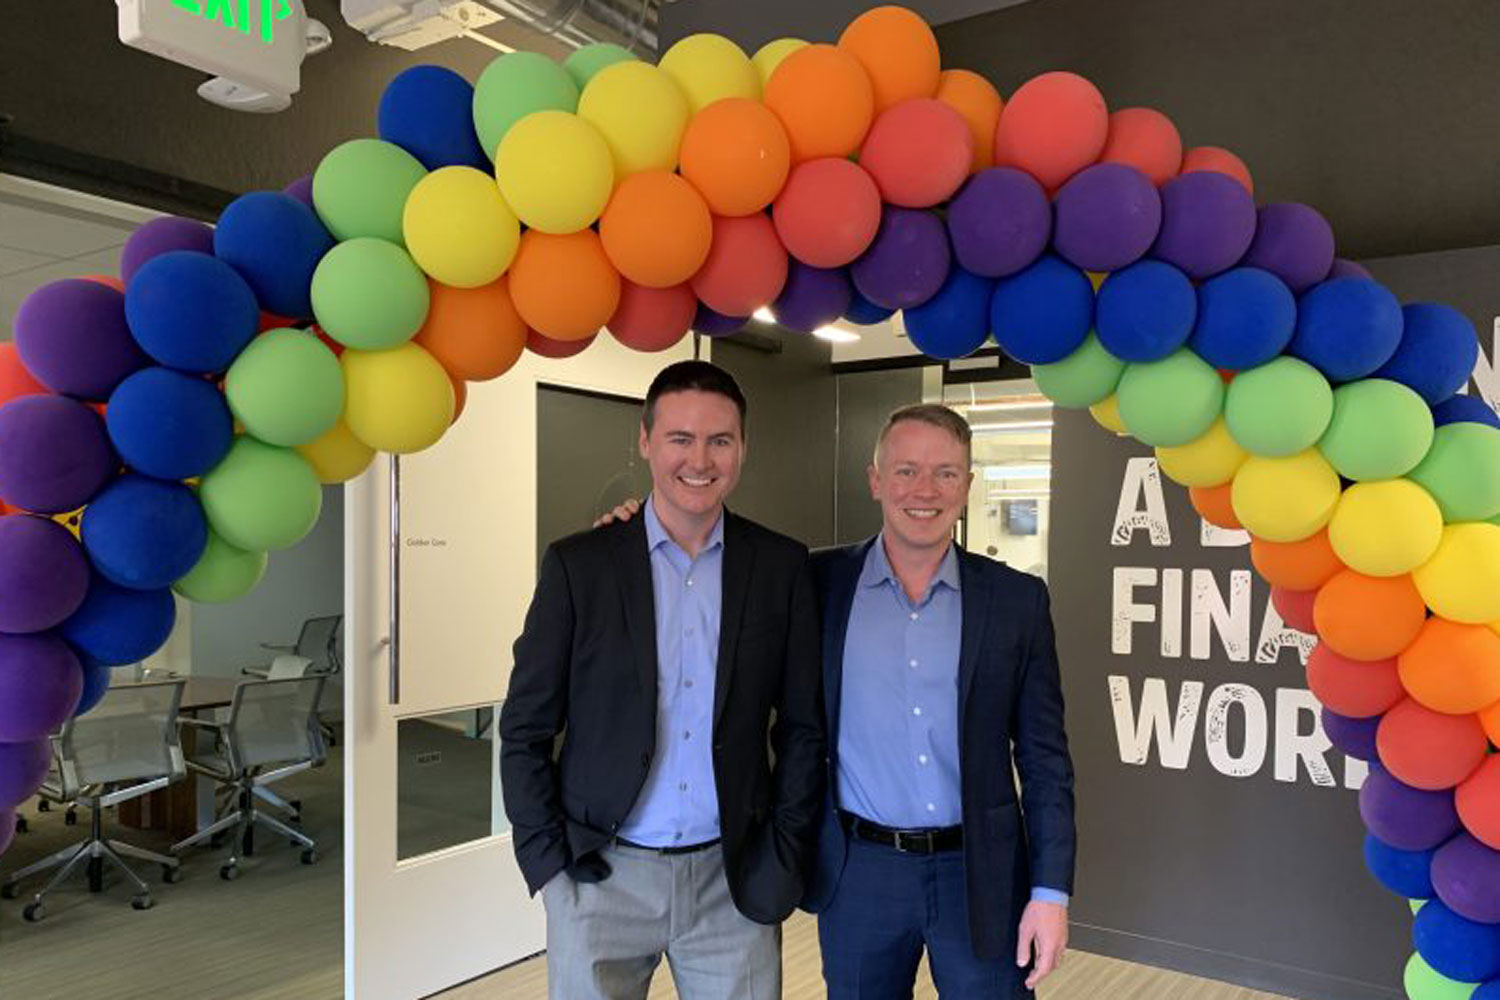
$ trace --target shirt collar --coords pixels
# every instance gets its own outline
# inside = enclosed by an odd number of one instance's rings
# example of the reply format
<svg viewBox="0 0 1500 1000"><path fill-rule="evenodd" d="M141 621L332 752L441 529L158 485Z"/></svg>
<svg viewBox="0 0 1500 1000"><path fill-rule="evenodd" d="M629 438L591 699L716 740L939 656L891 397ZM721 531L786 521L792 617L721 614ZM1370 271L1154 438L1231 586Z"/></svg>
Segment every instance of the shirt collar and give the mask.
<svg viewBox="0 0 1500 1000"><path fill-rule="evenodd" d="M655 511L653 495L649 493L643 504L645 519L645 527L648 543L648 551L654 551L664 544L678 545L668 533ZM722 509L700 553L709 551L723 545L724 513Z"/></svg>
<svg viewBox="0 0 1500 1000"><path fill-rule="evenodd" d="M884 546L883 531L875 539L866 558L858 584L863 587L878 586L888 581L900 585L889 563ZM947 551L932 580L932 584L942 583L955 591L959 590L959 577L956 544L950 541Z"/></svg>

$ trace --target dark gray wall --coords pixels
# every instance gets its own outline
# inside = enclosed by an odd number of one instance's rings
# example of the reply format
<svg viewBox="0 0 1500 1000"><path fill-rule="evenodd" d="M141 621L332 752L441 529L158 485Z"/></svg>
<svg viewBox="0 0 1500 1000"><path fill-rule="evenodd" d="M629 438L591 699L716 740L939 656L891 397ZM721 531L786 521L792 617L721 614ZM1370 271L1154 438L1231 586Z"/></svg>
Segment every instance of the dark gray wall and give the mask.
<svg viewBox="0 0 1500 1000"><path fill-rule="evenodd" d="M843 373L836 376L838 412L836 470L835 474L836 540L838 544L854 543L880 531L882 520L880 507L870 496L867 472L879 432L889 414L898 407L922 402L922 367L910 367L888 371Z"/></svg>

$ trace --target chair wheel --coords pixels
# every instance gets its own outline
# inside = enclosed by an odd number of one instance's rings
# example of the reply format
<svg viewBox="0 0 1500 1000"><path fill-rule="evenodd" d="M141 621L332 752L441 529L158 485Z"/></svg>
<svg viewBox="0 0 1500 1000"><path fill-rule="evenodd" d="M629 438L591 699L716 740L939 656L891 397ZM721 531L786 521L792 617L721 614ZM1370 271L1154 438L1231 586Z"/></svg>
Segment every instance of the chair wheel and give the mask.
<svg viewBox="0 0 1500 1000"><path fill-rule="evenodd" d="M175 884L181 880L182 875L180 866L176 865L163 865L162 866L162 879L165 884Z"/></svg>
<svg viewBox="0 0 1500 1000"><path fill-rule="evenodd" d="M240 870L236 864L225 864L220 867L219 872L220 878L226 881L232 881L239 877Z"/></svg>
<svg viewBox="0 0 1500 1000"><path fill-rule="evenodd" d="M18 884L12 883L0 884L0 898L11 900L16 898L18 894Z"/></svg>
<svg viewBox="0 0 1500 1000"><path fill-rule="evenodd" d="M70 810L64 814L64 823L68 826L73 826L77 824L77 816L76 811Z"/></svg>
<svg viewBox="0 0 1500 1000"><path fill-rule="evenodd" d="M18 815L16 818L16 833L24 834L29 832L29 824L26 818Z"/></svg>
<svg viewBox="0 0 1500 1000"><path fill-rule="evenodd" d="M154 906L154 900L149 895L144 894L133 897L131 901L132 908L139 911L150 909Z"/></svg>
<svg viewBox="0 0 1500 1000"><path fill-rule="evenodd" d="M317 851L310 849L304 849L301 854L300 859L302 864L307 865L315 864L320 859Z"/></svg>
<svg viewBox="0 0 1500 1000"><path fill-rule="evenodd" d="M51 805L49 801L43 799L38 802L36 807L39 812L47 812L51 811Z"/></svg>
<svg viewBox="0 0 1500 1000"><path fill-rule="evenodd" d="M40 902L32 902L24 907L22 912L23 918L26 922L35 923L39 921L45 916L45 912L44 908Z"/></svg>

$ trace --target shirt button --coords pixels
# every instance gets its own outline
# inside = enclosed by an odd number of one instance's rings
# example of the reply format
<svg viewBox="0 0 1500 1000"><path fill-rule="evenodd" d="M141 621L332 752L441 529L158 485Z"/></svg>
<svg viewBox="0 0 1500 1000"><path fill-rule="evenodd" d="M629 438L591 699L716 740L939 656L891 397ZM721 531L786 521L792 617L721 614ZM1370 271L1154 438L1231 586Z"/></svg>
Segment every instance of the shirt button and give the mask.
<svg viewBox="0 0 1500 1000"><path fill-rule="evenodd" d="M692 628L685 629L685 636L691 636L694 634L694 630Z"/></svg>
<svg viewBox="0 0 1500 1000"><path fill-rule="evenodd" d="M914 716L921 716L922 712L921 707L914 707L912 711Z"/></svg>
<svg viewBox="0 0 1500 1000"><path fill-rule="evenodd" d="M927 812L935 812L935 804L929 802L926 806Z"/></svg>
<svg viewBox="0 0 1500 1000"><path fill-rule="evenodd" d="M692 578L688 578L686 581L686 586L691 587L693 586L694 582Z"/></svg>
<svg viewBox="0 0 1500 1000"><path fill-rule="evenodd" d="M920 764L925 765L928 763L928 756L925 754L921 754L918 758Z"/></svg>
<svg viewBox="0 0 1500 1000"><path fill-rule="evenodd" d="M912 658L909 662L909 667L914 668L918 667L918 660Z"/></svg>
<svg viewBox="0 0 1500 1000"><path fill-rule="evenodd" d="M684 681L684 686L688 688L692 688L694 686L694 682L690 677Z"/></svg>
<svg viewBox="0 0 1500 1000"><path fill-rule="evenodd" d="M919 618L919 613L913 611L910 615L910 619L913 621L917 621Z"/></svg>
<svg viewBox="0 0 1500 1000"><path fill-rule="evenodd" d="M689 740L691 737L691 731L684 731L683 736L683 740Z"/></svg>
<svg viewBox="0 0 1500 1000"><path fill-rule="evenodd" d="M686 791L688 787L687 782L680 782L678 787L680 791Z"/></svg>
<svg viewBox="0 0 1500 1000"><path fill-rule="evenodd" d="M674 832L674 840L681 840L684 834L680 831Z"/></svg>

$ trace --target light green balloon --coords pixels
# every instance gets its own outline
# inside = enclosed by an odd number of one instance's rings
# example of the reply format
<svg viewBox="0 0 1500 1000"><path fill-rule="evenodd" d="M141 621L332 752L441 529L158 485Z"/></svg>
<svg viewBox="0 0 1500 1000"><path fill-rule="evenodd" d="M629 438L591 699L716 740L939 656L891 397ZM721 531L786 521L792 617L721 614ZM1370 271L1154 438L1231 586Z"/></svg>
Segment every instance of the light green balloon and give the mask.
<svg viewBox="0 0 1500 1000"><path fill-rule="evenodd" d="M1411 471L1422 459L1432 444L1434 427L1431 412L1422 397L1405 385L1385 379L1368 378L1340 386L1333 394L1333 415L1318 445L1324 456L1343 477L1358 481L1366 481L1399 477Z"/></svg>
<svg viewBox="0 0 1500 1000"><path fill-rule="evenodd" d="M1404 976L1404 986L1409 1000L1468 1000L1478 988L1479 983L1463 983L1449 979L1431 968L1419 953L1413 953L1406 966Z"/></svg>
<svg viewBox="0 0 1500 1000"><path fill-rule="evenodd" d="M407 196L427 172L421 163L400 146L382 140L365 138L346 141L326 154L314 173L312 193L316 212L332 234L341 241L358 237L374 237L403 244L402 219Z"/></svg>
<svg viewBox="0 0 1500 1000"><path fill-rule="evenodd" d="M1445 521L1493 520L1500 512L1500 429L1487 425L1466 421L1452 423L1436 428L1431 448L1408 477L1426 489L1437 501Z"/></svg>
<svg viewBox="0 0 1500 1000"><path fill-rule="evenodd" d="M274 329L261 334L243 350L226 374L224 390L231 411L248 433L269 444L290 447L311 442L335 426L344 409L344 377L337 357L315 335L294 329Z"/></svg>
<svg viewBox="0 0 1500 1000"><path fill-rule="evenodd" d="M302 539L314 527L321 510L322 491L312 467L294 450L272 446L248 436L240 436L222 462L202 478L198 493L211 528L233 547L253 552L287 548Z"/></svg>
<svg viewBox="0 0 1500 1000"><path fill-rule="evenodd" d="M535 52L517 51L499 56L484 70L475 86L473 105L473 122L483 150L493 162L500 142L511 126L527 115L540 110L554 110L576 113L581 88L567 69L548 57Z"/></svg>
<svg viewBox="0 0 1500 1000"><path fill-rule="evenodd" d="M1428 901L1424 899L1410 899L1408 900L1410 911L1414 914L1418 913Z"/></svg>
<svg viewBox="0 0 1500 1000"><path fill-rule="evenodd" d="M1326 378L1314 367L1299 359L1283 356L1255 368L1240 372L1229 385L1225 406L1226 425L1235 441L1252 454L1267 457L1286 457L1300 453L1317 443L1327 428L1333 412L1333 393Z"/></svg>
<svg viewBox="0 0 1500 1000"><path fill-rule="evenodd" d="M1219 373L1190 350L1184 348L1159 361L1129 364L1122 375L1116 392L1121 419L1131 434L1146 444L1156 447L1176 447L1195 440L1208 430L1220 413L1224 396L1224 385Z"/></svg>
<svg viewBox="0 0 1500 1000"><path fill-rule="evenodd" d="M424 323L431 300L427 278L403 248L387 241L365 237L342 242L327 253L318 264L311 283L311 299L315 316L327 334L346 346L367 350L382 350L399 346L411 339Z"/></svg>
<svg viewBox="0 0 1500 1000"><path fill-rule="evenodd" d="M187 599L201 603L227 603L238 599L252 590L263 577L269 559L265 552L240 550L226 542L210 528L205 551L191 571L173 584L173 590Z"/></svg>
<svg viewBox="0 0 1500 1000"><path fill-rule="evenodd" d="M1085 408L1101 401L1113 393L1127 364L1109 353L1094 333L1090 333L1084 343L1067 357L1055 363L1032 366L1032 374L1042 392L1058 406L1073 408Z"/></svg>
<svg viewBox="0 0 1500 1000"><path fill-rule="evenodd" d="M620 62L636 61L637 57L631 52L623 47L613 43L604 42L586 45L576 50L564 61L563 66L581 92L596 73L610 65Z"/></svg>

